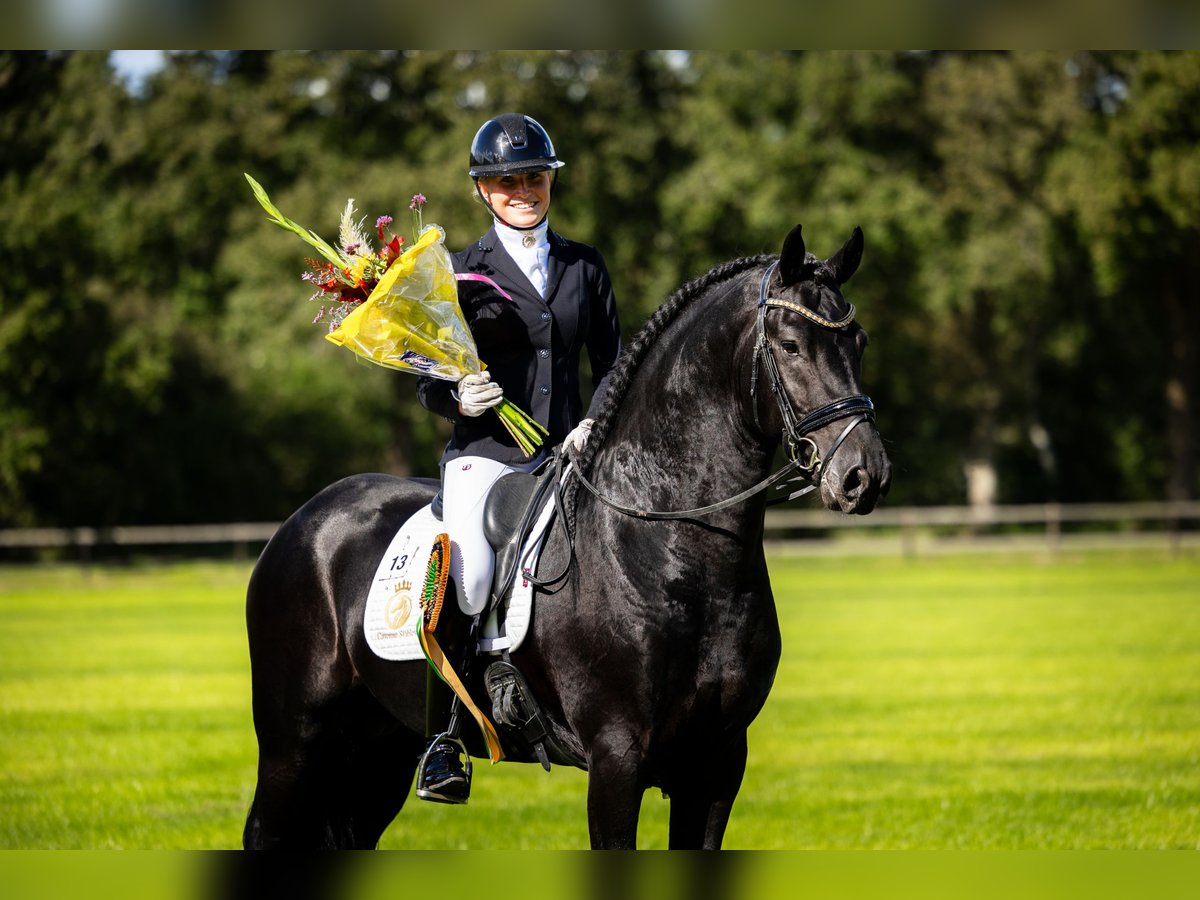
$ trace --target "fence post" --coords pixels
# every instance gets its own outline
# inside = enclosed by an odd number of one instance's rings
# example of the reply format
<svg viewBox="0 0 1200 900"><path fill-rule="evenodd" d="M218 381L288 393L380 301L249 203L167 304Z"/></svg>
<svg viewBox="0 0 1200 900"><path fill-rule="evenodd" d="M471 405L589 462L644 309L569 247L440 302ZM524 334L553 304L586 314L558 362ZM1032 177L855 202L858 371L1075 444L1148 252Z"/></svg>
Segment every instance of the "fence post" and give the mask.
<svg viewBox="0 0 1200 900"><path fill-rule="evenodd" d="M1052 555L1056 555L1061 545L1061 534L1062 514L1061 503L1045 503L1045 522L1047 546L1048 552Z"/></svg>
<svg viewBox="0 0 1200 900"><path fill-rule="evenodd" d="M74 544L77 550L82 571L85 577L90 577L92 569L92 548L97 544L98 536L96 529L89 527L81 527L69 531L70 539Z"/></svg>
<svg viewBox="0 0 1200 900"><path fill-rule="evenodd" d="M901 536L901 547L902 555L906 558L916 557L916 515L910 510L906 509L901 512L900 518Z"/></svg>

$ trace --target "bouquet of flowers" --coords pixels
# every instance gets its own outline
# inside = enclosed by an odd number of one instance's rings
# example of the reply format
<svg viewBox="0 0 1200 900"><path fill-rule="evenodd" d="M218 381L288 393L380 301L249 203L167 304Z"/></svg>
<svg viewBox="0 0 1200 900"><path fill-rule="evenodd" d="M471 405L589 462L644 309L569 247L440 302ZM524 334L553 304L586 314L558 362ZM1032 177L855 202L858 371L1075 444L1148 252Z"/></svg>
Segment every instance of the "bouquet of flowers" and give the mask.
<svg viewBox="0 0 1200 900"><path fill-rule="evenodd" d="M307 241L325 261L308 259L309 268L301 277L317 287L311 299L324 301L313 322L329 321L326 339L355 353L361 358L381 366L452 381L484 369L457 298L457 280L440 226L422 224L423 195L415 194L410 205L414 218L415 244L401 252L404 238L393 233L388 240L383 230L394 221L387 215L375 220L381 248L375 251L362 229L364 220L355 221L354 200L349 200L341 218L338 249L283 215L273 204L262 186L249 175L244 175L271 221ZM535 420L505 397L494 409L526 455L531 457L548 432Z"/></svg>

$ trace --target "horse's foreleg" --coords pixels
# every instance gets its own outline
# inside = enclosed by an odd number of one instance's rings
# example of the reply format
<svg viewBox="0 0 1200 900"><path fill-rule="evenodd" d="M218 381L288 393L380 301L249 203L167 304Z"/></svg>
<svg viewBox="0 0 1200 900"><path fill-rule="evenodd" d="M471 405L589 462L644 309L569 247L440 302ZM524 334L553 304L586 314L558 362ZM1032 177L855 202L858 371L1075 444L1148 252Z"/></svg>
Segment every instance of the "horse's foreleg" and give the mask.
<svg viewBox="0 0 1200 900"><path fill-rule="evenodd" d="M623 734L601 737L590 749L587 805L591 845L593 849L632 849L636 847L637 828L644 786L641 773L642 759L640 748L632 737Z"/></svg>
<svg viewBox="0 0 1200 900"><path fill-rule="evenodd" d="M720 849L731 811L743 777L747 755L746 732L742 732L728 744L703 758L690 760L668 786L670 801L669 845L671 849Z"/></svg>

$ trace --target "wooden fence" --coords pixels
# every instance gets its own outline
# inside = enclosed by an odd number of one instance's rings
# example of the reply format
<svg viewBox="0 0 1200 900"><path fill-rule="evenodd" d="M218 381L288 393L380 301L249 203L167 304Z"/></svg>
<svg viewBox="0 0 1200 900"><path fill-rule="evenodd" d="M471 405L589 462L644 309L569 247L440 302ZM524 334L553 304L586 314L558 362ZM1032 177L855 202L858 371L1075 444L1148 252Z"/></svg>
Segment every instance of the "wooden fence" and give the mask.
<svg viewBox="0 0 1200 900"><path fill-rule="evenodd" d="M820 509L771 510L766 517L766 544L770 551L786 554L875 553L913 555L940 553L1041 549L1052 553L1061 549L1156 546L1177 551L1200 546L1200 501L1178 502L1008 505L978 508L953 506L880 508L868 516L846 516ZM0 529L0 548L32 550L53 548L73 550L86 560L95 548L229 545L239 558L261 548L277 529L278 522L196 525Z"/></svg>
<svg viewBox="0 0 1200 900"><path fill-rule="evenodd" d="M819 552L920 554L1041 549L1052 553L1062 549L1100 549L1157 545L1176 551L1186 547L1200 547L1200 533L1194 527L1200 520L1200 501L1167 502L1063 504L1056 503L975 507L954 506L881 508L866 516L845 516L822 509L787 509L767 513L767 546L781 553Z"/></svg>

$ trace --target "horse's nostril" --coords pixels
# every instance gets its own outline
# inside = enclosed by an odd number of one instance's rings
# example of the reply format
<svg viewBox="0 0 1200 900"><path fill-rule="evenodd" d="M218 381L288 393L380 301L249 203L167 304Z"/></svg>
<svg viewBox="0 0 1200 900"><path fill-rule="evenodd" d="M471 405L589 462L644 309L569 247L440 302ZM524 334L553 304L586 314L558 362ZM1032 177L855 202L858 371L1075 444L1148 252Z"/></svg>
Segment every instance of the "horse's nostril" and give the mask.
<svg viewBox="0 0 1200 900"><path fill-rule="evenodd" d="M864 491L868 486L870 482L869 474L861 467L855 467L849 471L844 475L842 485L844 493L848 496L856 496Z"/></svg>

